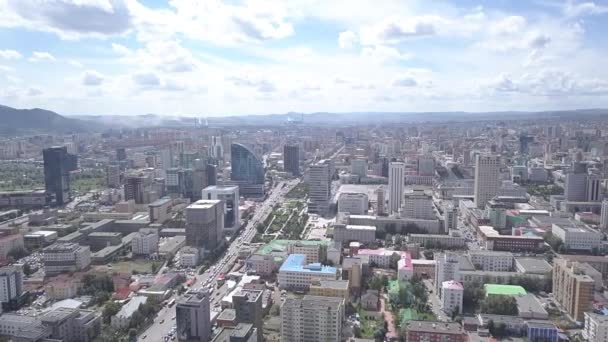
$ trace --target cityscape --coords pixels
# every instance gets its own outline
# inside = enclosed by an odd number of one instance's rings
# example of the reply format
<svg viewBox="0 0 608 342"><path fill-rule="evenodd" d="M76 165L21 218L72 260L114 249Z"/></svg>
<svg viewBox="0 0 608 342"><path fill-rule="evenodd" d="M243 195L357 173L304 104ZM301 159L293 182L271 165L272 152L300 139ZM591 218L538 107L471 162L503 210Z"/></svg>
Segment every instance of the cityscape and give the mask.
<svg viewBox="0 0 608 342"><path fill-rule="evenodd" d="M0 0L0 342L608 342L608 69L602 68L608 48L608 2L575 0L536 1L402 0L352 1L243 0Z"/></svg>

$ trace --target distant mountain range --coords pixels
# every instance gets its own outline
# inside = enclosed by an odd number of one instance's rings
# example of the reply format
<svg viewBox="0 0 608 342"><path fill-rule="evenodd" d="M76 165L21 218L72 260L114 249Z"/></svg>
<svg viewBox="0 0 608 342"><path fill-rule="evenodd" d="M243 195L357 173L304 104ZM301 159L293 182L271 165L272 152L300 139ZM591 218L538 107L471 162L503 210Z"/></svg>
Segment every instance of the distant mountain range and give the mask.
<svg viewBox="0 0 608 342"><path fill-rule="evenodd" d="M402 122L420 123L425 122L460 122L492 120L558 119L562 118L581 119L591 119L600 117L608 114L608 109L590 109L530 112L516 111L471 113L471 112L368 112L336 113L322 112L305 114L293 112L282 114L245 115L218 117L192 116L183 116L152 114L136 115L82 115L66 117L51 111L37 108L31 109L17 109L0 105L0 134L11 134L27 132L38 132L61 133L105 130L111 128L136 128L160 126L165 127L193 127L197 124L201 125L238 127L239 126L279 126L293 123L335 125L343 126L353 124L382 124Z"/></svg>
<svg viewBox="0 0 608 342"><path fill-rule="evenodd" d="M0 134L12 134L30 132L39 132L60 133L79 132L87 130L87 125L83 122L77 119L67 118L54 112L38 108L30 109L17 109L10 107L0 105Z"/></svg>

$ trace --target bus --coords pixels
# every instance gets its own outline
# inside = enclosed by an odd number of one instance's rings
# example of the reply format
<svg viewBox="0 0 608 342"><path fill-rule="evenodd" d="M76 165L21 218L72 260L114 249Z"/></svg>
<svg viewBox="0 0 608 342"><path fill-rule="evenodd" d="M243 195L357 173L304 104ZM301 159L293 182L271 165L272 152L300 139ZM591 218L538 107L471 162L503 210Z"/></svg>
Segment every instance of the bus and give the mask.
<svg viewBox="0 0 608 342"><path fill-rule="evenodd" d="M168 304L168 307L172 307L175 303L176 301L175 299L171 299Z"/></svg>

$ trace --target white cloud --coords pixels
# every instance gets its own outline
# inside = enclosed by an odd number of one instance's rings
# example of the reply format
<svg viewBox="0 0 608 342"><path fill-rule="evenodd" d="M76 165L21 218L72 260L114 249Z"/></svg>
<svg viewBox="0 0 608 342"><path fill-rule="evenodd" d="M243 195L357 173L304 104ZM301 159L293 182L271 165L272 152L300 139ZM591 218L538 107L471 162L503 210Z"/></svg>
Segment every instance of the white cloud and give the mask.
<svg viewBox="0 0 608 342"><path fill-rule="evenodd" d="M82 84L86 86L97 86L101 85L104 81L104 75L94 70L88 70L83 73L82 78Z"/></svg>
<svg viewBox="0 0 608 342"><path fill-rule="evenodd" d="M436 35L438 30L438 26L446 21L438 16L419 16L417 17L411 17L401 18L395 17L389 18L377 24L369 26L365 26L361 28L360 38L363 45L386 44L396 44L412 38L425 37Z"/></svg>
<svg viewBox="0 0 608 342"><path fill-rule="evenodd" d="M564 14L569 17L578 17L594 15L600 15L608 13L608 6L599 5L594 2L583 2L577 3L571 0L566 2L564 9Z"/></svg>
<svg viewBox="0 0 608 342"><path fill-rule="evenodd" d="M44 52L34 51L31 56L28 60L31 62L42 62L40 61L55 62L56 58L51 54L47 52Z"/></svg>
<svg viewBox="0 0 608 342"><path fill-rule="evenodd" d="M402 76L393 80L392 85L395 87L414 87L418 85L418 83L413 77L409 76Z"/></svg>
<svg viewBox="0 0 608 342"><path fill-rule="evenodd" d="M527 21L524 17L520 16L509 16L492 24L489 30L490 34L498 36L506 35L510 35L517 34L523 31L526 27Z"/></svg>
<svg viewBox="0 0 608 342"><path fill-rule="evenodd" d="M361 53L363 57L371 59L376 62L381 63L390 61L407 60L413 57L409 54L399 52L397 49L390 47L378 45L379 46L367 47L363 48Z"/></svg>
<svg viewBox="0 0 608 342"><path fill-rule="evenodd" d="M274 92L277 90L274 84L269 80L258 77L246 76L234 76L226 79L226 80L239 87L243 87L252 88L262 93L269 93Z"/></svg>
<svg viewBox="0 0 608 342"><path fill-rule="evenodd" d="M339 34L338 40L338 44L340 48L347 49L351 48L356 45L358 41L358 37L357 34L351 31L344 31Z"/></svg>
<svg viewBox="0 0 608 342"><path fill-rule="evenodd" d="M135 83L140 86L145 88L148 87L155 87L160 85L160 79L155 73L149 72L141 72L143 73L138 73L133 75L132 78Z"/></svg>
<svg viewBox="0 0 608 342"><path fill-rule="evenodd" d="M76 60L72 59L71 59L67 61L69 65L70 65L77 68L82 68L84 67L82 63Z"/></svg>
<svg viewBox="0 0 608 342"><path fill-rule="evenodd" d="M131 54L131 50L122 44L112 43L111 45L113 51L121 55L129 55Z"/></svg>
<svg viewBox="0 0 608 342"><path fill-rule="evenodd" d="M43 94L42 90L39 89L39 88L31 87L33 88L29 88L27 92L27 95L33 97L38 96Z"/></svg>
<svg viewBox="0 0 608 342"><path fill-rule="evenodd" d="M5 59L21 59L23 56L18 51L14 50L0 50L0 58Z"/></svg>

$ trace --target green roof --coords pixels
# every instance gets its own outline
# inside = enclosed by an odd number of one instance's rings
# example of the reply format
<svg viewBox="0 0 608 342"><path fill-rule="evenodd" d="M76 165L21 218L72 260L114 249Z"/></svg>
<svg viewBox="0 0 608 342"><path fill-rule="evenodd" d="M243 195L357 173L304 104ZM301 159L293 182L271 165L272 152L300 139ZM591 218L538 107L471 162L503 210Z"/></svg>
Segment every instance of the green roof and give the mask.
<svg viewBox="0 0 608 342"><path fill-rule="evenodd" d="M523 295L527 294L526 290L522 286L516 285L489 284L485 284L484 287L486 295L508 295L506 296L515 295Z"/></svg>
<svg viewBox="0 0 608 342"><path fill-rule="evenodd" d="M283 252L286 250L289 243L300 243L303 245L323 245L328 246L330 241L321 241L299 240L272 240L267 244L261 247L257 251L257 253L263 255L267 255L273 252Z"/></svg>

